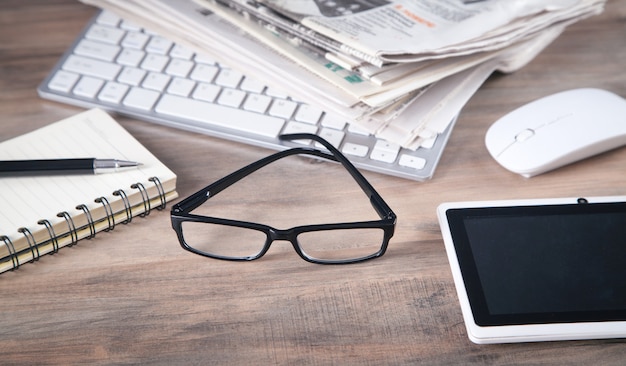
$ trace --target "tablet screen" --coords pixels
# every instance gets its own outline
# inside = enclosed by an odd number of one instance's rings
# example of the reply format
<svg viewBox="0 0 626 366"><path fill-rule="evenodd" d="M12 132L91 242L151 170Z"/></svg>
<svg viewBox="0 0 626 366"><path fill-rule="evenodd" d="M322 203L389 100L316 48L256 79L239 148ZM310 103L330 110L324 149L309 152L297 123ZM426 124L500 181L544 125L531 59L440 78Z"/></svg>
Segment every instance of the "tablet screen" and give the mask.
<svg viewBox="0 0 626 366"><path fill-rule="evenodd" d="M575 204L505 207L459 208L446 210L446 213L459 264L476 324L481 326L626 320L626 203L585 203Z"/></svg>

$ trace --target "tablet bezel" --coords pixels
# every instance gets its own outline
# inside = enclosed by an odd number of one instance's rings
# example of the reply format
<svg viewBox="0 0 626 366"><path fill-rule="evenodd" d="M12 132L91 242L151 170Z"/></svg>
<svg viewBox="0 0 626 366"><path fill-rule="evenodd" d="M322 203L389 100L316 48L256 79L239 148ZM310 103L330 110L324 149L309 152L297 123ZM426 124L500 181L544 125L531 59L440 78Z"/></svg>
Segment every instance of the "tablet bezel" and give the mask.
<svg viewBox="0 0 626 366"><path fill-rule="evenodd" d="M547 317L533 315L529 321L521 321L519 314L508 316L490 316L485 314L485 298L478 295L482 290L474 288L477 284L478 278L475 269L475 263L468 263L468 257L462 252L468 250L467 238L458 239L460 234L465 228L459 226L458 215L479 212L501 213L505 210L531 211L536 212L572 209L577 212L588 212L616 205L620 206L620 212L626 211L626 196L611 196L607 197L538 199L534 200L471 201L442 203L437 209L437 213L463 316L470 340L475 343L499 343L560 340L613 338L626 337L626 314L626 309L619 310L617 314L596 313L592 318L576 320L563 318L552 321ZM459 260L458 253L465 257ZM484 321L486 315L489 321Z"/></svg>

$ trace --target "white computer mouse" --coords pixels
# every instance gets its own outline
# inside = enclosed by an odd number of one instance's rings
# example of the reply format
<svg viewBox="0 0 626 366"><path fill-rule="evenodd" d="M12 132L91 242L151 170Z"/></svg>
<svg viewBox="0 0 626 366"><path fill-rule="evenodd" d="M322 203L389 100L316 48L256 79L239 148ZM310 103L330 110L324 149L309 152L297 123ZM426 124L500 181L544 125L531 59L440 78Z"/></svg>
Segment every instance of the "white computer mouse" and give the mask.
<svg viewBox="0 0 626 366"><path fill-rule="evenodd" d="M493 123L486 134L485 143L489 152L496 161L510 171L529 177L539 174L626 144L626 100L618 95L604 90L589 88L582 88L565 91L544 97L527 104L509 113Z"/></svg>

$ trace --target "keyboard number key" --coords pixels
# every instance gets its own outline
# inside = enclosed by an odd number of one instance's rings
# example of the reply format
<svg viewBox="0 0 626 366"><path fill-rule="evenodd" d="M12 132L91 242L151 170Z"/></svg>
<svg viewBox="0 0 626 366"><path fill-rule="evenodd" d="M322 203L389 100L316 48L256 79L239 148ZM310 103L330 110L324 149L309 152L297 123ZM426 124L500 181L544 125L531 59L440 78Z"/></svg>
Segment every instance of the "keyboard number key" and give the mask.
<svg viewBox="0 0 626 366"><path fill-rule="evenodd" d="M421 142L420 147L427 149L432 149L437 139L437 136L433 136L425 139L422 141Z"/></svg>
<svg viewBox="0 0 626 366"><path fill-rule="evenodd" d="M355 124L349 124L348 127L348 131L355 134L367 136L370 135L369 131L368 131L364 128Z"/></svg>
<svg viewBox="0 0 626 366"><path fill-rule="evenodd" d="M402 154L400 157L398 164L405 167L414 169L419 170L424 168L426 164L426 159L419 157L413 156L406 154Z"/></svg>
<svg viewBox="0 0 626 366"><path fill-rule="evenodd" d="M120 29L119 29L101 25L93 25L87 32L85 37L88 39L102 42L110 44L118 44L126 32Z"/></svg>
<svg viewBox="0 0 626 366"><path fill-rule="evenodd" d="M387 163L393 163L396 159L398 155L399 149L399 145L382 140L378 140L375 145L370 156L371 159Z"/></svg>
<svg viewBox="0 0 626 366"><path fill-rule="evenodd" d="M97 19L97 23L110 26L112 27L116 27L119 23L121 19L120 18L120 17L108 11L102 11L98 17Z"/></svg>
<svg viewBox="0 0 626 366"><path fill-rule="evenodd" d="M367 146L353 143L345 143L341 151L345 154L360 157L365 157L370 149Z"/></svg>

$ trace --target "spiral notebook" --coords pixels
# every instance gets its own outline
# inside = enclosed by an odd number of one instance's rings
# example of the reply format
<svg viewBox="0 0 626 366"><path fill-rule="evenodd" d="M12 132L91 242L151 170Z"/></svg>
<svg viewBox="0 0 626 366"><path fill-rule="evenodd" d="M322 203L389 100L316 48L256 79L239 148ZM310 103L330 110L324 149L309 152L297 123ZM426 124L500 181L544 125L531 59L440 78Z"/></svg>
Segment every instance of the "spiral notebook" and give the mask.
<svg viewBox="0 0 626 366"><path fill-rule="evenodd" d="M141 162L142 166L121 172L101 174L36 176L32 177L0 177L0 273L17 268L23 264L36 261L43 255L56 253L60 248L77 244L80 240L94 237L98 232L113 230L116 225L130 223L135 216L146 216L154 209L163 209L167 202L177 197L176 186L176 175L161 162L110 116L100 109L92 109L18 137L0 143L0 160L75 158L94 158L127 160Z"/></svg>

